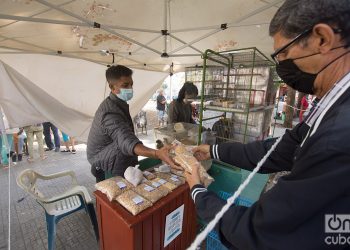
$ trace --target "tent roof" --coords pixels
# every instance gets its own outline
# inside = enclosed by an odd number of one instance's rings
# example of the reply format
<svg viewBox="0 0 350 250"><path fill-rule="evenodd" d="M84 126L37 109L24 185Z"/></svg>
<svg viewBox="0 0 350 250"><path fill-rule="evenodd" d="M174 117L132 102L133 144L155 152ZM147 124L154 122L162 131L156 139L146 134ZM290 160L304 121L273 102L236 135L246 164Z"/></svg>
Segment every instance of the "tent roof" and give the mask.
<svg viewBox="0 0 350 250"><path fill-rule="evenodd" d="M115 56L115 63L148 70L169 71L169 67L173 62L175 71L181 71L184 67L202 63L200 54L209 48L218 51L250 47L256 47L266 54L270 54L272 50L272 40L268 35L268 24L278 7L282 4L283 0L221 0L217 1L207 0L113 0L1 0L0 5L0 53L10 53L5 49L11 49L12 53L32 53L55 54L62 52L61 56L75 57L105 64L112 64L112 55L107 53L101 53L102 50L113 52ZM162 35L161 30L167 30L169 35ZM164 52L168 54L168 58L160 57ZM223 24L227 24L227 29L223 29Z"/></svg>

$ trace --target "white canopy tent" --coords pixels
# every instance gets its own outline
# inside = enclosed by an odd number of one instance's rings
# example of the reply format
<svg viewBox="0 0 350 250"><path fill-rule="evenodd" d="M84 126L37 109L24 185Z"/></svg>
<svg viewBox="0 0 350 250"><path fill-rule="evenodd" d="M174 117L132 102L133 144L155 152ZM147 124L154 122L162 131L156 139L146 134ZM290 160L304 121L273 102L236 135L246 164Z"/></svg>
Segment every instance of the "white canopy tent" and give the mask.
<svg viewBox="0 0 350 250"><path fill-rule="evenodd" d="M48 120L56 124L61 130L85 140L92 117L99 104L109 91L105 89L104 78L105 65L113 63L122 64L137 69L134 74L135 96L131 103L131 114L135 115L160 85L166 74L161 72L174 72L181 71L188 66L202 63L201 55L207 48L219 51L249 47L256 47L266 54L272 53L272 40L268 35L268 25L274 13L284 0L152 0L1 0L0 6L0 103L12 128Z"/></svg>
<svg viewBox="0 0 350 250"><path fill-rule="evenodd" d="M86 141L90 126L95 112L98 106L109 93L109 88L104 80L105 66L79 59L63 58L55 56L31 54L33 55L0 55L0 104L7 118L10 127L20 127L46 121L50 121L63 131L68 134L76 137L83 141ZM132 116L136 115L163 81L167 74L165 73L140 70L136 69L133 74L134 84L134 97L130 102L130 111Z"/></svg>
<svg viewBox="0 0 350 250"><path fill-rule="evenodd" d="M173 62L175 71L180 71L186 66L201 63L201 54L207 49L212 49L218 51L251 47L256 47L266 54L272 53L272 41L268 34L268 25L274 13L284 0L222 0L216 1L206 0L73 0L1 0L0 5L0 48L16 49L11 53L23 53L32 52L81 58L105 64L112 63L112 53L115 57L115 62L135 68L160 71L168 71L170 66Z"/></svg>

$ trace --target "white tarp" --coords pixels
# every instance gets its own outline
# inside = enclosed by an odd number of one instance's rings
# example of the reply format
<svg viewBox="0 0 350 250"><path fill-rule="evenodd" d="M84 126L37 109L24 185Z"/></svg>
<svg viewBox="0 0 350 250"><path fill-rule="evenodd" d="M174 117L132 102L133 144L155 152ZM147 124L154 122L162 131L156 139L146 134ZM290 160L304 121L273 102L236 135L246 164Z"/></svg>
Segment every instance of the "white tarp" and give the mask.
<svg viewBox="0 0 350 250"><path fill-rule="evenodd" d="M60 129L69 135L77 137L79 140L86 141L92 119L95 112L98 106L109 93L109 89L105 81L105 73L106 67L101 65L78 59L64 58L56 56L30 54L24 55L0 55L0 103L8 120L10 127L18 127L48 121L52 122ZM134 70L133 78L134 80L134 98L129 102L131 116L136 115L163 81L167 74L158 72L138 70Z"/></svg>

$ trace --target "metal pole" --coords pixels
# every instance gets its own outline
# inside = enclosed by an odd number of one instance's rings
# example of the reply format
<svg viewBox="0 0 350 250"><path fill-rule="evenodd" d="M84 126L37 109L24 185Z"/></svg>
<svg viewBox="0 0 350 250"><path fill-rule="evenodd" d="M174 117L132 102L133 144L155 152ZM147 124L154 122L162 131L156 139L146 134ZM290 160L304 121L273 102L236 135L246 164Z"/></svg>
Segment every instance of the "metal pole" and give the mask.
<svg viewBox="0 0 350 250"><path fill-rule="evenodd" d="M164 22L163 29L165 32L165 34L163 34L164 38L164 53L167 53L167 34L166 36L167 30L167 14L168 0L164 0Z"/></svg>
<svg viewBox="0 0 350 250"><path fill-rule="evenodd" d="M254 11L235 20L235 21L228 24L227 23L227 27L231 26L240 22L263 11L275 5L280 2L285 1L283 0L276 0ZM210 32L205 35L190 42L170 52L169 55L174 53L185 48L189 46L214 34L221 31L223 29L217 27L214 31Z"/></svg>
<svg viewBox="0 0 350 250"><path fill-rule="evenodd" d="M196 39L191 41L192 42L187 43L182 46L181 46L178 48L168 53L170 55L171 55L189 46L190 45L191 45L200 41L208 37L221 31L223 29L219 28L221 29L217 29L206 34Z"/></svg>
<svg viewBox="0 0 350 250"><path fill-rule="evenodd" d="M203 57L204 58L203 67L202 83L201 90L201 103L200 107L199 118L200 122L198 130L198 140L197 145L200 145L201 143L201 137L203 120L204 104L204 86L206 79L205 77L206 75L207 62L209 50L206 50Z"/></svg>
<svg viewBox="0 0 350 250"><path fill-rule="evenodd" d="M171 32L172 34L184 32L198 31L203 30L211 30L221 28L221 24L217 24L219 25L210 26L200 27L187 28L174 30ZM261 25L266 25L270 24L267 22L263 22L265 23L261 23L243 24L235 24L233 23L227 24L227 28L242 27L252 26Z"/></svg>
<svg viewBox="0 0 350 250"><path fill-rule="evenodd" d="M145 44L148 45L162 37L161 33L160 35L159 35L148 42ZM139 46L138 48L131 52L131 56L132 55L137 52L143 49L143 47ZM128 58L130 55L130 54L127 56L125 56L121 58L121 59L116 62L117 63L124 59Z"/></svg>
<svg viewBox="0 0 350 250"><path fill-rule="evenodd" d="M169 34L169 36L178 41L184 44L186 44L186 42L173 35ZM190 45L189 47L198 52L201 54L203 54L203 52L196 48Z"/></svg>
<svg viewBox="0 0 350 250"><path fill-rule="evenodd" d="M230 25L241 22L249 18L266 10L272 7L281 2L284 2L284 0L276 0L272 2L265 5L260 8L256 9L256 10L249 13L248 14L241 17L237 19L234 22L227 24Z"/></svg>
<svg viewBox="0 0 350 250"><path fill-rule="evenodd" d="M66 14L79 20L91 25L91 27L94 27L95 23L94 22L80 16L76 14L57 6L50 3L44 0L35 0L38 2L46 6L51 7L51 8ZM118 36L128 41L143 47L157 54L161 55L162 53L135 40L118 33L113 30L109 28L104 25L100 25L100 27L99 28L110 33Z"/></svg>
<svg viewBox="0 0 350 250"><path fill-rule="evenodd" d="M54 52L56 53L56 51L50 49L45 47L40 46L26 42L18 40L14 38L4 37L6 36L0 35L0 37L6 38L6 39L14 41L20 43L30 46L38 48L44 50Z"/></svg>
<svg viewBox="0 0 350 250"><path fill-rule="evenodd" d="M27 17L21 16L8 15L4 14L0 14L0 19L12 20L21 21L33 22L44 23L58 24L63 25L74 26L91 27L91 24L90 24L83 22L67 21L61 20L57 20L42 18ZM114 25L104 25L104 27L115 29L131 31L143 32L148 33L158 33L160 32L155 30L139 29L135 28L125 27Z"/></svg>
<svg viewBox="0 0 350 250"><path fill-rule="evenodd" d="M44 10L31 15L28 17L33 17L38 15L43 14L51 10L51 8L48 8ZM16 23L19 21L13 21L15 22L11 22L4 25L0 26L0 28L3 28ZM69 1L68 1L58 5L59 6L63 6L71 3L77 0L71 0Z"/></svg>
<svg viewBox="0 0 350 250"><path fill-rule="evenodd" d="M0 14L0 19L12 20L21 21L32 22L43 23L56 24L72 26L91 26L87 24L86 23L70 21L59 20L55 20L43 18L26 17L22 16L16 16L12 15Z"/></svg>
<svg viewBox="0 0 350 250"><path fill-rule="evenodd" d="M185 57L200 56L201 58L202 54L172 54L174 55L169 55L169 57Z"/></svg>
<svg viewBox="0 0 350 250"><path fill-rule="evenodd" d="M250 101L252 89L253 80L253 76L255 65L256 54L256 50L254 47L253 52L253 62L251 72L249 91L248 99L247 103L246 120L245 128L244 137L243 143L246 143L247 132L249 119L250 105Z"/></svg>

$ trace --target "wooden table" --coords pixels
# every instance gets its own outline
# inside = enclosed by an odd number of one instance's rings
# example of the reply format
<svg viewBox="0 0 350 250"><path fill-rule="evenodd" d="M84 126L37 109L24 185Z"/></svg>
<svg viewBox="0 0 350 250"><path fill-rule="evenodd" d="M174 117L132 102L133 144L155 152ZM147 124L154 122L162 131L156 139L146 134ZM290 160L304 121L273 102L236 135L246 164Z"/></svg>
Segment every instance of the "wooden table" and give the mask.
<svg viewBox="0 0 350 250"><path fill-rule="evenodd" d="M116 201L110 202L104 194L95 190L97 213L99 226L100 242L100 250L134 250L156 250L161 249L178 250L186 249L194 239L196 234L196 216L194 204L190 196L189 186L186 184L180 186L165 197L156 202L153 206L134 216L130 213L118 203ZM175 238L171 243L164 248L164 233L166 216L184 203L184 211L182 229L182 233Z"/></svg>

